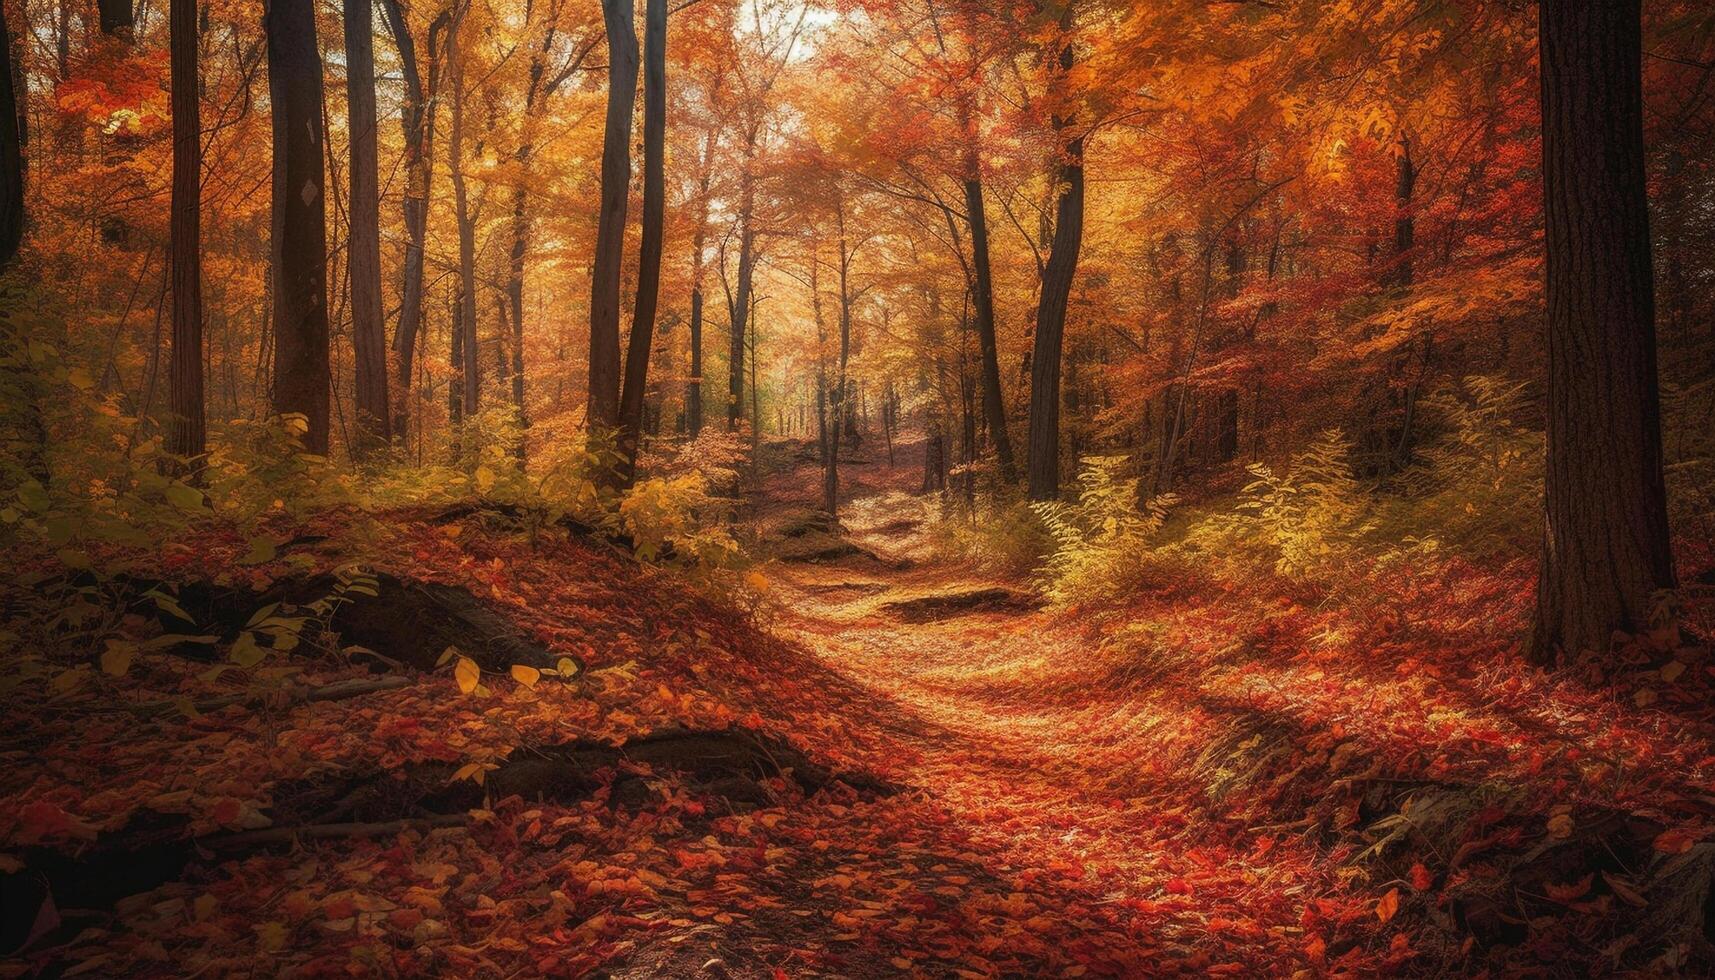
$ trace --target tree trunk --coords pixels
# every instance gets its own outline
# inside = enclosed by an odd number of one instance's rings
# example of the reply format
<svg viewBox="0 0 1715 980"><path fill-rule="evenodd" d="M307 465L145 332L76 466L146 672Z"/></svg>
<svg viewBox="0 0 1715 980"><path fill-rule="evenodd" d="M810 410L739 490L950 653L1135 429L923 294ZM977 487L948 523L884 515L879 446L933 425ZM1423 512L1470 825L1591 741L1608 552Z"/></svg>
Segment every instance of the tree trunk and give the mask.
<svg viewBox="0 0 1715 980"><path fill-rule="evenodd" d="M665 58L667 9L666 0L646 0L644 42L644 169L643 208L637 290L619 410L620 430L621 484L628 487L634 481L643 419L648 369L658 302L664 223L664 149L666 98Z"/></svg>
<svg viewBox="0 0 1715 980"><path fill-rule="evenodd" d="M429 86L426 94L415 57L415 46L398 0L381 0L400 57L405 93L401 116L404 133L406 186L403 196L403 210L406 239L402 272L401 307L392 345L397 357L399 394L391 427L394 436L402 440L408 439L413 365L422 321L424 268L428 203L433 171L432 155L434 103L439 81L439 64L434 36L447 24L448 15L444 12L431 24Z"/></svg>
<svg viewBox="0 0 1715 980"><path fill-rule="evenodd" d="M272 406L276 415L300 414L308 425L303 442L310 452L325 456L329 447L329 391L330 387L323 145L323 86L313 4L308 0L270 0L265 15L270 95L273 117L272 260L274 271L274 314L275 350Z"/></svg>
<svg viewBox="0 0 1715 980"><path fill-rule="evenodd" d="M173 138L170 226L172 317L172 350L170 362L168 452L196 470L207 446L204 395L200 228L201 137L198 86L198 24L196 0L171 0L169 11L172 134Z"/></svg>
<svg viewBox="0 0 1715 980"><path fill-rule="evenodd" d="M385 330L381 283L378 174L372 0L344 0L343 23L346 49L350 162L348 226L349 238L348 273L355 368L356 435L353 456L363 459L389 444L391 435Z"/></svg>
<svg viewBox="0 0 1715 980"><path fill-rule="evenodd" d="M753 226L754 196L754 167L757 137L755 123L747 134L744 163L741 178L740 207L740 253L737 274L737 293L729 312L730 333L729 358L729 392L727 427L729 432L736 432L743 414L743 370L746 325L750 309L755 257L755 230Z"/></svg>
<svg viewBox="0 0 1715 980"><path fill-rule="evenodd" d="M983 411L995 448L1000 477L1004 483L1011 484L1017 480L1016 464L1009 436L1001 388L988 235L980 177L976 175L977 159L973 148L968 154L964 192L972 244L973 274L972 296L979 344Z"/></svg>
<svg viewBox="0 0 1715 980"><path fill-rule="evenodd" d="M1396 186L1395 201L1396 209L1393 260L1392 265L1383 281L1385 285L1400 287L1410 286L1414 278L1412 253L1415 239L1415 226L1412 208L1417 171L1411 156L1411 145L1409 137L1402 136L1399 142L1399 150L1396 160Z"/></svg>
<svg viewBox="0 0 1715 980"><path fill-rule="evenodd" d="M601 172L600 208L591 283L589 371L587 421L591 433L611 432L619 422L620 376L619 330L623 249L631 172L630 145L638 69L638 57L632 0L602 0L608 45L609 79Z"/></svg>
<svg viewBox="0 0 1715 980"><path fill-rule="evenodd" d="M475 221L469 210L467 182L463 172L464 71L460 34L468 6L462 3L454 11L448 31L448 69L452 91L448 154L450 175L454 190L454 201L458 240L460 288L459 293L463 343L461 398L463 420L473 419L480 407L481 374L475 276Z"/></svg>
<svg viewBox="0 0 1715 980"><path fill-rule="evenodd" d="M838 499L837 446L836 414L830 416L828 373L826 365L826 340L819 282L820 257L813 253L811 257L809 283L816 334L817 377L816 382L817 440L822 472L822 510L832 518L837 518Z"/></svg>
<svg viewBox="0 0 1715 980"><path fill-rule="evenodd" d="M711 125L706 132L700 171L696 218L692 247L692 289L689 333L690 353L690 376L687 384L686 403L687 430L693 440L700 434L703 423L702 386L703 367L702 350L704 254L710 203L710 189L717 127Z"/></svg>
<svg viewBox="0 0 1715 980"><path fill-rule="evenodd" d="M12 76L12 33L6 21L4 9L0 9L0 43L1 74L9 81L0 94L0 270L10 266L20 249L25 219L25 191L21 133L18 127L19 111L25 95L8 83Z"/></svg>
<svg viewBox="0 0 1715 980"><path fill-rule="evenodd" d="M119 39L128 44L131 43L135 16L132 0L98 0L99 24L102 33Z"/></svg>
<svg viewBox="0 0 1715 980"><path fill-rule="evenodd" d="M463 420L463 408L464 404L462 380L465 367L464 347L466 342L463 293L462 286L455 285L451 299L449 353L448 419L454 441L455 450L453 454L456 463L458 429Z"/></svg>
<svg viewBox="0 0 1715 980"><path fill-rule="evenodd" d="M1031 372L1032 388L1029 433L1028 477L1029 497L1033 500L1052 500L1059 495L1059 464L1060 367L1066 313L1082 237L1084 183L1082 163L1083 137L1076 137L1067 145L1060 171L1061 190L1056 207L1056 224L1048 261L1045 266L1036 323ZM1068 70L1071 65L1071 47L1064 47L1060 63Z"/></svg>
<svg viewBox="0 0 1715 980"><path fill-rule="evenodd" d="M1544 0L1539 8L1548 331L1548 399L1545 528L1531 660L1545 664L1608 648L1614 630L1640 631L1649 623L1653 593L1675 585L1665 503L1654 331L1654 306L1642 132L1640 0Z"/></svg>

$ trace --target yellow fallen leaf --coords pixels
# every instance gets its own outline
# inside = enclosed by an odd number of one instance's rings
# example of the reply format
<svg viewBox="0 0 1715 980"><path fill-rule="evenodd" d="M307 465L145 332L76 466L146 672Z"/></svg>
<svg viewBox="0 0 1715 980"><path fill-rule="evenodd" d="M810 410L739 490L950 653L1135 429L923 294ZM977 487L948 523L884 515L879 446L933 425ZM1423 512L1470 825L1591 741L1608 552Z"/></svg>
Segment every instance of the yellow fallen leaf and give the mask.
<svg viewBox="0 0 1715 980"><path fill-rule="evenodd" d="M284 947L287 937L287 930L285 924L279 921L269 921L253 927L258 936L259 944L263 950L271 952L280 950Z"/></svg>
<svg viewBox="0 0 1715 980"><path fill-rule="evenodd" d="M108 640L106 650L100 655L100 665L103 672L113 676L122 676L127 673L132 662L135 651L134 645L122 641Z"/></svg>
<svg viewBox="0 0 1715 980"><path fill-rule="evenodd" d="M1400 900L1398 888L1393 888L1377 903L1376 914L1379 920L1384 923L1389 921L1398 911Z"/></svg>
<svg viewBox="0 0 1715 980"><path fill-rule="evenodd" d="M454 677L462 694L471 695L477 688L480 677L480 670L476 663L467 657L459 656L455 665Z"/></svg>
<svg viewBox="0 0 1715 980"><path fill-rule="evenodd" d="M541 671L535 668L524 665L511 665L510 674L514 680L526 688L533 688L541 677Z"/></svg>

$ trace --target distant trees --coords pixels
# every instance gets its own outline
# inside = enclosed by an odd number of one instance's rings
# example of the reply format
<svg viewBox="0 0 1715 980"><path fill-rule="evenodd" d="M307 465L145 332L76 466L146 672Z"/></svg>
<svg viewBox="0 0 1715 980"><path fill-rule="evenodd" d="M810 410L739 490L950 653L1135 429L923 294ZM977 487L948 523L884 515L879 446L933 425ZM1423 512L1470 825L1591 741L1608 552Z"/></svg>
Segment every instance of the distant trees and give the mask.
<svg viewBox="0 0 1715 980"><path fill-rule="evenodd" d="M272 405L277 414L299 414L307 421L304 443L312 453L326 454L329 447L329 322L328 317L322 69L312 0L269 0L264 14L273 133L271 262L272 266L275 345Z"/></svg>
<svg viewBox="0 0 1715 980"><path fill-rule="evenodd" d="M1656 358L1651 244L1644 172L1640 0L1542 0L1539 17L1543 168L1547 252L1548 380L1545 522L1531 657L1540 664L1608 648L1614 630L1638 631L1649 623L1653 594L1675 583L1667 523Z"/></svg>

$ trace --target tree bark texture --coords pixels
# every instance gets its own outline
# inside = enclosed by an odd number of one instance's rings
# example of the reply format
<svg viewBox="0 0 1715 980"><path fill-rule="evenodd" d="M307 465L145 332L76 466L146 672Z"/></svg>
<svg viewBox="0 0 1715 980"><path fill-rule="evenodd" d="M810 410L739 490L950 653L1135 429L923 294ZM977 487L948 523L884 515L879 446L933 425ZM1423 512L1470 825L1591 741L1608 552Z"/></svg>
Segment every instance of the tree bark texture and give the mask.
<svg viewBox="0 0 1715 980"><path fill-rule="evenodd" d="M349 241L348 273L355 371L356 437L353 454L361 458L389 445L391 432L384 315L382 302L379 220L379 198L372 0L344 0L343 23L346 50L350 162L348 223Z"/></svg>
<svg viewBox="0 0 1715 980"><path fill-rule="evenodd" d="M1654 592L1675 585L1666 514L1654 330L1654 304L1642 134L1640 0L1544 0L1540 7L1541 83L1547 268L1548 398L1544 536L1531 659L1546 664L1588 651L1607 651L1614 630L1639 631L1648 625Z"/></svg>
<svg viewBox="0 0 1715 980"><path fill-rule="evenodd" d="M275 345L273 407L277 415L298 414L306 420L305 446L311 453L327 454L329 443L329 329L328 324L322 67L317 40L313 4L308 0L270 0L265 15L270 93L273 117L272 253Z"/></svg>
<svg viewBox="0 0 1715 980"><path fill-rule="evenodd" d="M204 396L200 224L201 139L198 76L198 14L196 0L171 0L169 7L171 108L173 141L170 222L172 321L172 349L169 367L169 398L168 453L189 462L200 458L206 449L206 424Z"/></svg>
<svg viewBox="0 0 1715 980"><path fill-rule="evenodd" d="M632 0L602 0L609 56L609 80L601 172L600 208L591 283L587 424L592 432L611 432L619 422L620 374L619 329L624 240L631 170L630 146L638 70L638 56Z"/></svg>
<svg viewBox="0 0 1715 980"><path fill-rule="evenodd" d="M666 122L666 72L665 65L667 10L666 0L646 0L644 42L644 178L638 282L619 409L620 427L621 484L629 486L634 478L642 428L648 370L658 303L664 224L664 145Z"/></svg>

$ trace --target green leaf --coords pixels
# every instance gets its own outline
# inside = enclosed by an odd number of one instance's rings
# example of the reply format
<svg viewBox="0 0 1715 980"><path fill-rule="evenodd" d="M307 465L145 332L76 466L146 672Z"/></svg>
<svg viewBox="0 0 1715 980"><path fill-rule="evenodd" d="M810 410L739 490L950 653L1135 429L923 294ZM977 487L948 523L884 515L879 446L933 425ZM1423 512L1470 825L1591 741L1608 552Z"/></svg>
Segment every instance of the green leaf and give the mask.
<svg viewBox="0 0 1715 980"><path fill-rule="evenodd" d="M273 538L267 535L260 535L249 540L249 549L245 555L236 560L239 565L256 565L272 561L277 555L277 545Z"/></svg>
<svg viewBox="0 0 1715 980"><path fill-rule="evenodd" d="M250 629L256 627L273 614L276 609L280 606L280 602L273 602L262 607L255 612L246 623L246 629Z"/></svg>
<svg viewBox="0 0 1715 980"><path fill-rule="evenodd" d="M239 666L246 669L252 668L266 659L267 651L256 643L254 634L245 631L234 643L230 652L230 659Z"/></svg>
<svg viewBox="0 0 1715 980"><path fill-rule="evenodd" d="M188 514L200 514L206 511L204 494L198 489L179 482L173 482L164 491L165 499L176 508Z"/></svg>

